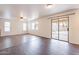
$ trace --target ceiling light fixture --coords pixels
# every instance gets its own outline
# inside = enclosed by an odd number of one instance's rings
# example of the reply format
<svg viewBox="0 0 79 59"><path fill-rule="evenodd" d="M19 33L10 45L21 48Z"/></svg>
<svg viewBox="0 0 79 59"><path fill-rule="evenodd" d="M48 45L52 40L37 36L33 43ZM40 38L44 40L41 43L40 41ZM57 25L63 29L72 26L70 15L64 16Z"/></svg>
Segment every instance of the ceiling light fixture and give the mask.
<svg viewBox="0 0 79 59"><path fill-rule="evenodd" d="M46 8L50 8L54 5L52 4L48 4L47 3Z"/></svg>
<svg viewBox="0 0 79 59"><path fill-rule="evenodd" d="M20 17L20 21L24 21L24 18L22 17Z"/></svg>
<svg viewBox="0 0 79 59"><path fill-rule="evenodd" d="M20 19L23 19L23 17L20 17Z"/></svg>

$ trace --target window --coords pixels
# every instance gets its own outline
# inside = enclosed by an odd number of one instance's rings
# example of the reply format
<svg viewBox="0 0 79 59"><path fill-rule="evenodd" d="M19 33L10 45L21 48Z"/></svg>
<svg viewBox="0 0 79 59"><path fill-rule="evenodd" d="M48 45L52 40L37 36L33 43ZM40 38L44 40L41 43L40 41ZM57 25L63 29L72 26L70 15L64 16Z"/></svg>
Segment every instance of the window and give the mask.
<svg viewBox="0 0 79 59"><path fill-rule="evenodd" d="M26 23L23 23L23 31L26 31Z"/></svg>
<svg viewBox="0 0 79 59"><path fill-rule="evenodd" d="M10 22L4 22L4 31L6 32L10 32Z"/></svg>
<svg viewBox="0 0 79 59"><path fill-rule="evenodd" d="M38 29L38 22L36 22L36 26L35 27L37 31Z"/></svg>
<svg viewBox="0 0 79 59"><path fill-rule="evenodd" d="M35 30L35 23L33 21L32 26L32 30Z"/></svg>
<svg viewBox="0 0 79 59"><path fill-rule="evenodd" d="M38 30L38 22L32 22L32 30Z"/></svg>

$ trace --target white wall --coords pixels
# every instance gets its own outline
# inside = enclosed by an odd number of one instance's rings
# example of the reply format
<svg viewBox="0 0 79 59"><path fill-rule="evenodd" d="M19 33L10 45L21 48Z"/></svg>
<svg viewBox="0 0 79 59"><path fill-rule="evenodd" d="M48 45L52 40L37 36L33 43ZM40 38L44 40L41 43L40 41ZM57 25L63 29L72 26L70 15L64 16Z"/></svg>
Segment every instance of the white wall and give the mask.
<svg viewBox="0 0 79 59"><path fill-rule="evenodd" d="M76 12L76 14L69 17L70 18L69 22L70 26L69 35L69 41L70 43L79 44L79 10L76 10L75 14Z"/></svg>
<svg viewBox="0 0 79 59"><path fill-rule="evenodd" d="M22 24L23 22L16 20L0 20L1 24L0 22L1 26L0 24L1 30L1 36L14 35L18 34L22 34L27 33L27 31L23 31L22 28ZM6 22L7 21L11 23L11 31L9 32L5 32L4 29L4 22Z"/></svg>
<svg viewBox="0 0 79 59"><path fill-rule="evenodd" d="M30 30L27 32L35 35L42 36L47 38L51 38L51 20L50 20L46 17L43 18L35 20L38 21L38 29L39 30L35 31Z"/></svg>

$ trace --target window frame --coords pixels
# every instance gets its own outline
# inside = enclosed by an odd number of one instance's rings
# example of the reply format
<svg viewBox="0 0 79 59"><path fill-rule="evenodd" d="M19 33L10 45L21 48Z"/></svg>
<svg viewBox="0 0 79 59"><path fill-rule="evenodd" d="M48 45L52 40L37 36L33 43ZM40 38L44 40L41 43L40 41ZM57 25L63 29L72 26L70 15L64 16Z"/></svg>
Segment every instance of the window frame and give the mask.
<svg viewBox="0 0 79 59"><path fill-rule="evenodd" d="M6 32L10 32L11 30L11 23L9 21L5 21L7 22L4 22L4 31ZM7 30L6 31L6 29L7 29Z"/></svg>
<svg viewBox="0 0 79 59"><path fill-rule="evenodd" d="M24 21L22 24L22 30L25 31L27 30L27 25Z"/></svg>

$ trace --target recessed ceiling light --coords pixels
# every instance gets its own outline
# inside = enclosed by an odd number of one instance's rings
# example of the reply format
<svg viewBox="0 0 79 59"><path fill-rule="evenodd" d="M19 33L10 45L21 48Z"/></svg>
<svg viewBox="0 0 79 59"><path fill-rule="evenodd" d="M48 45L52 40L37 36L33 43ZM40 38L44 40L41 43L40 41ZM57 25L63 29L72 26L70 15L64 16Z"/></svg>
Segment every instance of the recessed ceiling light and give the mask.
<svg viewBox="0 0 79 59"><path fill-rule="evenodd" d="M47 3L46 8L50 8L54 5L52 4L48 4Z"/></svg>

